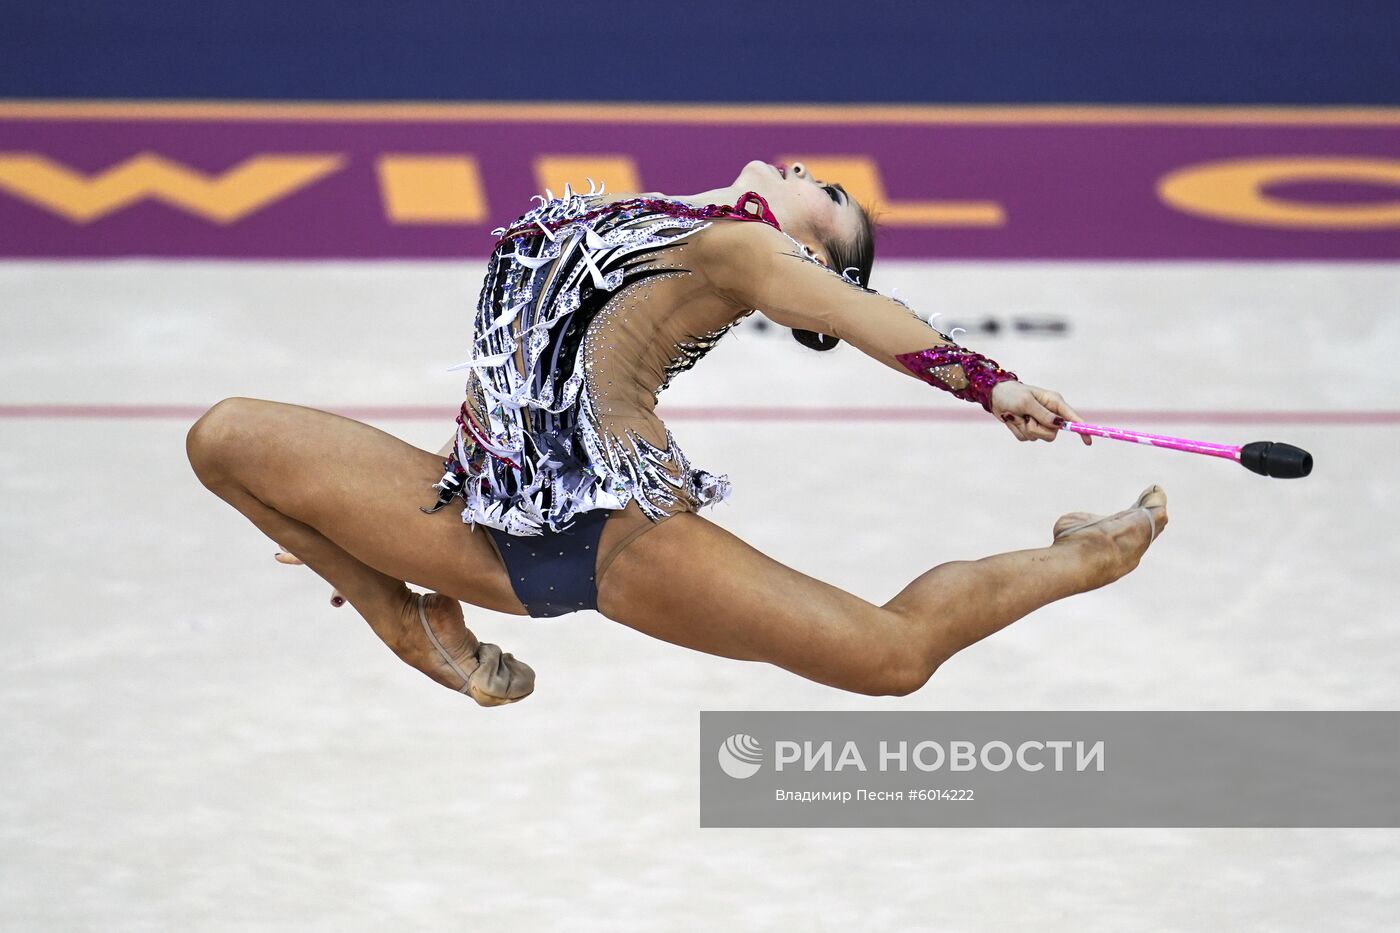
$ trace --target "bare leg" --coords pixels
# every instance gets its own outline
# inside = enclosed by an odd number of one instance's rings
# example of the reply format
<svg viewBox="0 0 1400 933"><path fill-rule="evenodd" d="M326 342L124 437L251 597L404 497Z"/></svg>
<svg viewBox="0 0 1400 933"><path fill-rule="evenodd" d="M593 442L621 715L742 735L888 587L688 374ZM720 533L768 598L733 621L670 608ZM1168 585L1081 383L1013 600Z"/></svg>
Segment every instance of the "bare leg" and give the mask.
<svg viewBox="0 0 1400 933"><path fill-rule="evenodd" d="M604 543L628 538L621 514L607 524L599 551L613 561L598 576L600 612L654 637L721 656L769 662L821 683L868 694L906 694L917 689L954 653L1052 601L1104 585L1134 569L1150 541L1142 516L1121 516L1064 537L1051 546L941 565L922 575L882 607L784 566L698 515L680 514L648 530L614 553ZM431 516L418 511L439 473L440 459L360 423L299 407L237 398L219 404L191 430L188 452L201 479L345 595L399 655L449 687L431 639L413 632L407 581L486 608L525 615L502 564L483 532L466 526L449 509ZM435 599L433 629L449 655L472 651L475 637ZM522 690L529 669L501 655L502 690ZM1158 494L1156 519L1158 528L1166 526L1165 496ZM1081 522L1079 513L1062 517L1057 529Z"/></svg>
<svg viewBox="0 0 1400 933"><path fill-rule="evenodd" d="M279 550L274 556L279 563L290 565L304 565L304 562L298 558L290 551L279 544ZM331 604L337 608L345 604L344 596L337 591L332 589Z"/></svg>
<svg viewBox="0 0 1400 933"><path fill-rule="evenodd" d="M404 579L495 609L524 614L484 533L465 527L454 513L423 515L417 506L432 497L429 487L436 479L441 460L365 425L312 409L246 399L230 399L212 409L192 428L186 443L190 460L202 482L334 587L356 608L382 640L401 658L445 686L463 690L462 671L473 676L477 701L519 699L533 690L533 671L491 645L481 645L466 627L455 599L435 598L424 606L432 633L425 632L416 601Z"/></svg>
<svg viewBox="0 0 1400 933"><path fill-rule="evenodd" d="M1125 515L1070 535L1047 547L940 565L921 576L881 607L774 561L699 515L683 514L670 518L623 550L599 582L599 609L609 617L658 638L719 656L769 662L815 681L860 693L904 695L917 689L954 653L1050 602L1105 585L1132 570L1149 544L1150 530L1141 515ZM1160 529L1166 522L1165 495L1145 503L1163 506L1153 513ZM1056 529L1078 522L1073 514L1062 518Z"/></svg>
<svg viewBox="0 0 1400 933"><path fill-rule="evenodd" d="M929 632L926 662L930 674L946 659L1051 602L1104 586L1134 569L1153 538L1144 516L1121 513L1114 519L1057 540L1049 547L1016 551L972 561L956 561L939 565L914 580L882 608L902 615ZM1072 512L1056 522L1056 532L1096 516ZM1164 527L1166 520L1164 493L1147 501L1159 507L1160 517L1151 519ZM967 601L968 605L949 605L956 601Z"/></svg>

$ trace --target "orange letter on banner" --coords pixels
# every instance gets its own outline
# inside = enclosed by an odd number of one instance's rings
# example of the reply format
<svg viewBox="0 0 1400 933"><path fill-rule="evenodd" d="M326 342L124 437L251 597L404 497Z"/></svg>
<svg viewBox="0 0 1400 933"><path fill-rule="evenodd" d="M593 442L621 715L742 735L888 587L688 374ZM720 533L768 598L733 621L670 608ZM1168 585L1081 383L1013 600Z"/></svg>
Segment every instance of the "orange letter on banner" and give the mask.
<svg viewBox="0 0 1400 933"><path fill-rule="evenodd" d="M961 227L995 227L1005 224L1005 212L999 203L992 201L891 201L885 194L878 166L872 158L849 156L792 156L782 158L783 163L801 162L813 176L827 183L839 183L857 201L870 206L879 213L878 221L892 226Z"/></svg>
<svg viewBox="0 0 1400 933"><path fill-rule="evenodd" d="M155 199L220 224L230 224L338 170L345 160L336 155L256 156L215 177L152 153L141 154L90 178L36 153L0 153L0 189L78 223L87 223L142 200Z"/></svg>
<svg viewBox="0 0 1400 933"><path fill-rule="evenodd" d="M1263 190L1266 186L1288 183L1344 183L1400 186L1400 161L1378 158L1315 157L1276 157L1219 161L1187 167L1163 176L1157 188L1162 201L1183 212L1230 223L1299 229L1368 230L1400 228L1400 199L1383 202L1337 204L1290 200L1269 195Z"/></svg>
<svg viewBox="0 0 1400 933"><path fill-rule="evenodd" d="M566 182L576 191L588 191L588 178L606 187L608 193L641 193L641 188L634 160L626 155L548 155L538 157L534 164L537 183L542 190L550 189L559 197Z"/></svg>
<svg viewBox="0 0 1400 933"><path fill-rule="evenodd" d="M383 155L377 163L387 217L393 222L407 224L479 224L487 219L487 203L477 161L470 156L408 155Z"/></svg>

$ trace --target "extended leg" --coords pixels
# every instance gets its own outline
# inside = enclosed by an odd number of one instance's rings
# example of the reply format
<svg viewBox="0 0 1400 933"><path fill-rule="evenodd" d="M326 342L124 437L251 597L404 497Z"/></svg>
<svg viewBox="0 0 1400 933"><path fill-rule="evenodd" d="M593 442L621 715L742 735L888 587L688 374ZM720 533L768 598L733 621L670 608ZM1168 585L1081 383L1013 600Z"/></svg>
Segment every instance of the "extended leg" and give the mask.
<svg viewBox="0 0 1400 933"><path fill-rule="evenodd" d="M1149 507L1126 510L1108 519L1082 512L1065 514L1054 524L1055 535L1066 535L1045 548L1022 550L971 561L958 561L941 564L917 578L883 607L934 628L931 649L935 659L946 658L1053 601L1103 586L1133 570L1160 528L1166 525L1165 494L1155 485L1144 492L1136 505ZM948 605L952 600L966 601L967 606Z"/></svg>
<svg viewBox="0 0 1400 933"><path fill-rule="evenodd" d="M904 695L917 689L954 653L1050 602L1104 585L1130 571L1146 548L1150 534L1144 522L1124 517L1066 537L1050 546L940 565L922 575L882 607L778 563L697 514L682 514L670 518L622 551L599 581L599 608L606 616L658 638L719 656L769 662L815 681L860 693ZM1157 520L1165 525L1165 508Z"/></svg>

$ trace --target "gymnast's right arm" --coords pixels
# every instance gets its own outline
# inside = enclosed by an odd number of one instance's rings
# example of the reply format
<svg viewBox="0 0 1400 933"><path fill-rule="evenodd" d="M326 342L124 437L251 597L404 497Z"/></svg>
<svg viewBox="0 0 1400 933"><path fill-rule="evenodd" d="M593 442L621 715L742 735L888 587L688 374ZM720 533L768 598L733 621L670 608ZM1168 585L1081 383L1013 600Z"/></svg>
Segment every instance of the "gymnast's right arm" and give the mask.
<svg viewBox="0 0 1400 933"><path fill-rule="evenodd" d="M705 270L714 288L739 307L757 309L780 326L819 332L845 341L889 367L940 388L964 400L973 401L1004 422L1019 440L1052 439L1057 435L1056 416L1076 421L1081 419L1057 393L1020 383L1016 376L985 357L960 346L898 301L850 282L805 255L790 237L759 223L725 223L706 233Z"/></svg>

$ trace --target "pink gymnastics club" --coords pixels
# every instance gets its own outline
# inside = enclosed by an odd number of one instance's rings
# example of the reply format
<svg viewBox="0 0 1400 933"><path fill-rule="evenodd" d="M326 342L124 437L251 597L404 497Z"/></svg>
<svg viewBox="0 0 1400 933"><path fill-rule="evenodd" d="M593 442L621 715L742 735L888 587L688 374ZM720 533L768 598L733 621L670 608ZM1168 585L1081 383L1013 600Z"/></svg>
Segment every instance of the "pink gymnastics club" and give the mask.
<svg viewBox="0 0 1400 933"><path fill-rule="evenodd" d="M1067 421L1057 417L1056 424L1062 429L1076 433L1132 442L1233 460L1255 473L1276 478L1301 478L1310 474L1312 467L1312 457L1309 452L1284 443L1259 441L1239 446L1233 446L1146 433L1119 428Z"/></svg>

